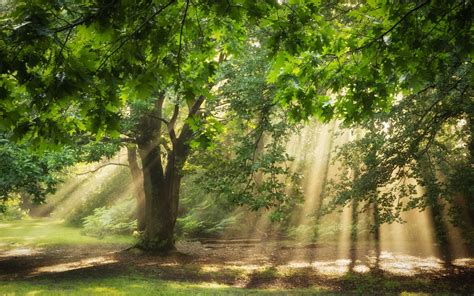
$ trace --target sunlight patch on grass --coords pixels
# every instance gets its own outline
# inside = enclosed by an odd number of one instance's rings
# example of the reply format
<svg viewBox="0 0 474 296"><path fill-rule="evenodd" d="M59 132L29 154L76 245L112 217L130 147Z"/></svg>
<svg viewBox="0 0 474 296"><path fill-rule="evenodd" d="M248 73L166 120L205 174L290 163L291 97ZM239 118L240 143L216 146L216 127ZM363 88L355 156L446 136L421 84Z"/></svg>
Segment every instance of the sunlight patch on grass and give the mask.
<svg viewBox="0 0 474 296"><path fill-rule="evenodd" d="M134 243L134 238L131 236L109 236L100 240L96 238L81 235L79 228L75 228L64 225L62 220L46 219L27 219L25 220L15 221L7 223L0 223L0 246L4 249L9 249L22 247L43 247L55 245L74 245L105 244L109 243L129 245Z"/></svg>
<svg viewBox="0 0 474 296"><path fill-rule="evenodd" d="M214 283L199 283L173 282L157 280L133 276L131 277L119 277L89 280L74 280L58 281L54 282L46 280L30 281L0 282L0 295L108 295L209 295L312 295L326 292L317 288L307 289L247 289L237 288L222 284Z"/></svg>
<svg viewBox="0 0 474 296"><path fill-rule="evenodd" d="M13 249L0 253L0 258L4 257L4 258L8 257L19 256L30 256L38 254L41 250L40 249L24 248L16 248L14 249Z"/></svg>
<svg viewBox="0 0 474 296"><path fill-rule="evenodd" d="M31 291L26 294L28 296L32 296L39 295L43 292L45 291L39 290L33 290L35 291Z"/></svg>
<svg viewBox="0 0 474 296"><path fill-rule="evenodd" d="M34 276L45 273L54 273L63 272L95 266L98 266L118 262L114 259L102 256L98 256L100 257L89 258L73 262L59 264L41 267L35 270L30 276Z"/></svg>

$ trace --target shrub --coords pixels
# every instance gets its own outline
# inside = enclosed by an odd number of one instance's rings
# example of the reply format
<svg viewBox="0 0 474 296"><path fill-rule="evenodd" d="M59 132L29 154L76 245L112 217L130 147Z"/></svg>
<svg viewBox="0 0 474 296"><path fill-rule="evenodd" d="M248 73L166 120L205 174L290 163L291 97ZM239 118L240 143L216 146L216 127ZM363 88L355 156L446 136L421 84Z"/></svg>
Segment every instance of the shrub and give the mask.
<svg viewBox="0 0 474 296"><path fill-rule="evenodd" d="M135 200L129 199L110 207L102 207L94 209L93 214L83 218L83 227L82 234L99 238L102 238L107 235L122 234L132 234L137 226L137 221L132 218L136 204Z"/></svg>
<svg viewBox="0 0 474 296"><path fill-rule="evenodd" d="M21 201L22 200L18 197L14 198L11 198L5 201L0 202L0 221L4 221L19 220L26 217L27 216L27 212L21 209L20 205Z"/></svg>

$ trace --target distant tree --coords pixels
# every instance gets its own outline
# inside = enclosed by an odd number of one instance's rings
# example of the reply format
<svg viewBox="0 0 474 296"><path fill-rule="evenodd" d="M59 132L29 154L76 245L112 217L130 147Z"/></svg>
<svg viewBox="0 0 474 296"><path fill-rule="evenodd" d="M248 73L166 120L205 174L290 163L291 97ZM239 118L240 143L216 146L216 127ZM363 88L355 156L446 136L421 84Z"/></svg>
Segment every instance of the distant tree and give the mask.
<svg viewBox="0 0 474 296"><path fill-rule="evenodd" d="M93 162L101 160L104 157L110 157L114 155L120 146L116 143L85 143L81 147L64 146L53 149L45 150L34 149L33 145L28 141L24 141L20 143L12 142L6 135L0 134L0 211L4 210L5 204L8 200L19 195L22 197L23 202L37 204L44 203L47 195L54 192L56 188L64 179L65 171L73 165L79 162Z"/></svg>
<svg viewBox="0 0 474 296"><path fill-rule="evenodd" d="M447 253L447 233L443 222L447 213L454 225L460 225L469 230L474 224L474 194L473 190L474 178L473 128L474 110L473 91L471 83L472 64L462 61L438 74L434 84L413 95L404 98L397 102L389 113L379 113L363 124L354 125L361 137L342 146L336 159L342 166L342 170L328 192L332 198L327 206L326 211L355 202L360 204L363 211L371 211L374 215L374 224L376 232L381 223L402 222L401 213L415 208L420 210L431 209L435 231L438 240Z"/></svg>
<svg viewBox="0 0 474 296"><path fill-rule="evenodd" d="M45 153L33 153L29 148L27 144L18 144L10 141L4 137L0 137L0 212L5 211L5 203L10 199L19 194L27 196L32 198L33 202L39 203L43 202L46 194L54 192L56 185L61 181L60 174L61 170L66 166L74 163L74 159L72 156L72 151L68 149Z"/></svg>

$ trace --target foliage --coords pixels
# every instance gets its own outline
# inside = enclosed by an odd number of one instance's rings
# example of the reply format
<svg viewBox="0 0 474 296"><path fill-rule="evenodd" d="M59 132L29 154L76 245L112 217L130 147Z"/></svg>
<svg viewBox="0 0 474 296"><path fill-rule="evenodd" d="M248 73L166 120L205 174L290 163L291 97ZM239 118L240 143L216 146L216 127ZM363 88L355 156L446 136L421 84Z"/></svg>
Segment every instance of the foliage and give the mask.
<svg viewBox="0 0 474 296"><path fill-rule="evenodd" d="M10 198L16 194L25 195L31 197L33 203L38 204L44 203L47 195L55 192L57 187L64 179L67 168L79 162L92 162L111 157L119 150L121 144L114 142L104 143L96 142L85 139L87 142L78 147L66 145L61 147L51 147L47 149L38 150L31 142L16 143L8 139L7 135L1 134L0 137L0 212L5 209L2 205Z"/></svg>
<svg viewBox="0 0 474 296"><path fill-rule="evenodd" d="M189 238L216 237L225 233L223 232L230 227L236 225L237 217L233 215L227 215L224 217L215 218L211 216L209 220L209 214L216 213L215 208L210 208L207 204L202 208L198 208L198 210L193 210L185 216L178 217L175 233L178 237Z"/></svg>
<svg viewBox="0 0 474 296"><path fill-rule="evenodd" d="M71 148L65 148L59 151L50 151L43 153L34 152L30 150L28 144L18 144L11 142L1 135L0 142L0 212L4 209L3 204L14 195L20 193L30 195L35 203L39 203L43 202L46 194L54 192L56 185L61 181L61 177L60 173L63 168L74 163L74 159Z"/></svg>
<svg viewBox="0 0 474 296"><path fill-rule="evenodd" d="M209 99L215 70L220 66L215 57L236 55L252 41L272 50L267 59L272 68L268 75L268 81L278 87L277 99L296 120L313 115L325 120L336 114L348 121L358 120L374 111L386 110L400 91L405 95L418 91L433 81L433 74L441 72L451 64L453 54L459 60L469 59L472 44L470 37L472 3L468 1L434 1L387 3L383 1L245 1L124 1L36 1L14 1L3 11L0 44L1 67L2 121L1 130L12 131L15 137L33 136L33 141L56 140L68 141L65 136L80 133L117 136L126 101L146 100L165 90L174 90L177 96L169 97L171 104L189 101L202 95ZM256 27L266 39L254 36L251 27Z"/></svg>
<svg viewBox="0 0 474 296"><path fill-rule="evenodd" d="M375 206L378 213L378 223L400 221L400 213L415 208L423 210L428 206L442 214L442 206L449 203L452 222L469 225L465 219L472 218L474 204L472 199L473 169L472 163L474 158L472 121L474 113L474 105L472 100L471 65L462 60L437 75L435 83L417 94L401 99L388 114L379 114L362 125L357 126L355 140L343 146L339 153L338 159L344 167L331 190L334 199L328 209L357 200L359 204L364 203L363 211ZM465 200L468 218L456 210L464 202L460 200Z"/></svg>
<svg viewBox="0 0 474 296"><path fill-rule="evenodd" d="M132 210L136 205L135 200L129 199L117 203L110 207L102 207L94 209L93 214L83 218L81 234L96 237L101 239L105 236L120 234L130 234L137 228L137 221L132 219L134 210Z"/></svg>
<svg viewBox="0 0 474 296"><path fill-rule="evenodd" d="M248 15L261 13L272 4L263 3L251 10L252 3L243 3L237 7L228 7L227 3L176 1L140 1L129 2L76 1L54 2L39 0L32 2L16 1L3 17L0 46L2 59L0 74L2 78L1 95L7 99L1 108L4 119L1 129L10 130L17 136L35 135L34 140L67 140L64 136L82 132L91 133L100 137L107 135L116 136L126 100L145 100L168 88L174 88L178 91L181 102L192 100L196 96L209 94L208 84L216 67L215 56L220 52L227 54L235 52L245 38L245 30L242 26Z"/></svg>
<svg viewBox="0 0 474 296"><path fill-rule="evenodd" d="M202 186L197 186L202 175L203 171L194 171L183 180L181 192L180 207L175 232L178 237L190 238L216 236L222 235L228 229L235 226L240 217L235 212L235 208L227 199L217 196L207 194Z"/></svg>
<svg viewBox="0 0 474 296"><path fill-rule="evenodd" d="M321 119L328 119L334 115L350 123L368 116L374 111L378 112L387 111L399 94L406 96L414 94L434 83L438 78L439 74L461 62L470 62L472 55L472 1L410 1L394 3L374 0L370 1L285 1L286 10L276 10L268 17L272 20L278 20L277 25L270 21L264 21L274 29L271 34L269 45L274 51L274 62L268 78L280 88L277 97L283 106L288 108L291 115L297 119L314 115Z"/></svg>
<svg viewBox="0 0 474 296"><path fill-rule="evenodd" d="M234 204L247 206L254 211L264 208L268 209L274 208L271 218L275 221L283 221L288 218L289 212L302 198L299 186L299 174L290 170L289 164L294 160L286 152L286 144L292 131L296 131L296 126L288 121L285 114L279 109L275 108L274 97L274 87L266 82L265 78L269 67L266 63L266 53L261 51L257 47L249 48L241 58L231 61L223 66L219 76L220 85L216 98L208 103L220 106L215 108L214 118L225 118L219 122L222 131L214 142L218 142L212 148L200 153L199 158L192 160L204 170L204 174L200 178L200 184L210 193L217 195L216 199L228 199Z"/></svg>
<svg viewBox="0 0 474 296"><path fill-rule="evenodd" d="M20 198L16 197L17 198L11 198L1 204L2 208L0 211L0 221L20 220L20 219L24 218L27 214L20 206Z"/></svg>

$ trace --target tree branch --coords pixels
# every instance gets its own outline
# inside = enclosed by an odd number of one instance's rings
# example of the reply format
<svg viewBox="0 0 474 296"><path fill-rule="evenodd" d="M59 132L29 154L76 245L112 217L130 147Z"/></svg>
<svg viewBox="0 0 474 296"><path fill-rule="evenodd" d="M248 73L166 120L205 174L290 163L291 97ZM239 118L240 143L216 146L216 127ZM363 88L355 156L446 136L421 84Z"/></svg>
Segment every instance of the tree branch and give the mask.
<svg viewBox="0 0 474 296"><path fill-rule="evenodd" d="M427 0L419 4L410 10L404 15L394 24L386 31L378 36L367 43L353 50L354 51L358 51L370 46L377 41L381 39L392 31L404 20L410 15L421 8L431 2L429 1L431 0Z"/></svg>
<svg viewBox="0 0 474 296"><path fill-rule="evenodd" d="M173 114L168 124L167 125L168 130L173 147L174 146L176 145L176 139L177 141L175 130L174 131L175 124L179 114L179 104L176 104L174 108Z"/></svg>
<svg viewBox="0 0 474 296"><path fill-rule="evenodd" d="M64 43L63 43L59 53L58 56L58 60L56 62L56 66L58 66L59 62L62 57L62 53L63 51L66 46L71 34L72 30L72 28L70 28L66 36Z"/></svg>
<svg viewBox="0 0 474 296"><path fill-rule="evenodd" d="M186 3L185 9L181 24L179 40L178 55L177 54L178 72L178 78L179 76L178 87L180 82L181 84L181 59L182 43L182 39L183 31L187 14L187 13L189 6L189 0L187 0Z"/></svg>
<svg viewBox="0 0 474 296"><path fill-rule="evenodd" d="M161 117L156 116L152 114L149 116L160 121L166 124L167 126L169 123L169 121Z"/></svg>
<svg viewBox="0 0 474 296"><path fill-rule="evenodd" d="M80 176L80 175L84 175L97 172L99 170L107 166L112 165L120 166L124 166L128 167L129 166L128 164L118 163L106 163L92 170L84 172L79 173L75 173L75 175Z"/></svg>
<svg viewBox="0 0 474 296"><path fill-rule="evenodd" d="M127 35L121 37L110 44L113 44L119 42L121 43L116 47L116 48L112 50L112 49L108 50L96 71L96 72L100 70L105 64L108 59L112 56L119 50L136 34L150 21L176 1L177 0L172 0L166 4L159 9L155 12L137 27L135 28L133 32Z"/></svg>
<svg viewBox="0 0 474 296"><path fill-rule="evenodd" d="M204 102L205 98L205 97L201 95L194 103L190 108L188 117L190 117L196 115L197 111L199 111L201 104Z"/></svg>

